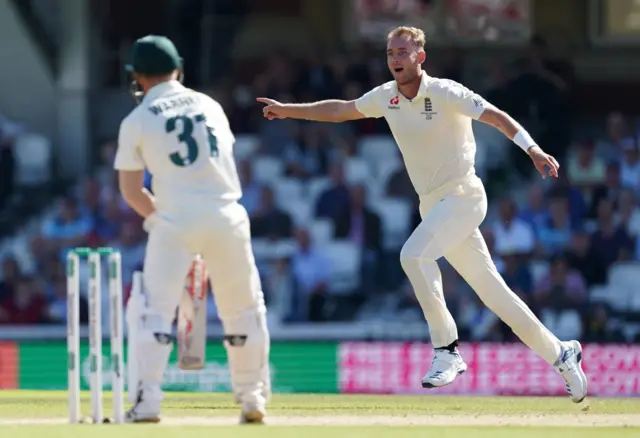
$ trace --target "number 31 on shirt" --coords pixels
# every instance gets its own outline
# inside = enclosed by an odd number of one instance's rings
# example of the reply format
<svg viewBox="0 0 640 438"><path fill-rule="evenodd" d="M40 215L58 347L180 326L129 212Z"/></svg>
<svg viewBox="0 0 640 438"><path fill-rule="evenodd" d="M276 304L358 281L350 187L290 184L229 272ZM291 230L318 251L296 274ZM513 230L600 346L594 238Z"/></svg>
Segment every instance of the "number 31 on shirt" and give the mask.
<svg viewBox="0 0 640 438"><path fill-rule="evenodd" d="M199 153L198 143L193 136L193 130L197 123L206 123L206 118L202 113L191 117L183 115L173 117L168 119L165 125L165 129L168 134L175 132L178 128L178 121L182 121L182 132L177 135L178 141L185 144L187 149L186 157L177 151L170 154L169 157L174 164L181 167L185 167L191 165L198 159ZM219 151L217 144L217 139L212 128L205 125L207 130L210 149L210 156L218 157Z"/></svg>

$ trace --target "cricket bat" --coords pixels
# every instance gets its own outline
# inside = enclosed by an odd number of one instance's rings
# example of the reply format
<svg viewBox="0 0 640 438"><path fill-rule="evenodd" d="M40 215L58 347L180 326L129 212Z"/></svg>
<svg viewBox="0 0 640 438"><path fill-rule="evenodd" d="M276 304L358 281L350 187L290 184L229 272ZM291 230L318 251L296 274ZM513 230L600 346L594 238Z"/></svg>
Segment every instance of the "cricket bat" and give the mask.
<svg viewBox="0 0 640 438"><path fill-rule="evenodd" d="M177 340L178 348L178 364L180 369L187 370L196 370L203 369L205 365L206 331L207 325L207 273L204 261L198 256L194 261L187 277L178 310Z"/></svg>

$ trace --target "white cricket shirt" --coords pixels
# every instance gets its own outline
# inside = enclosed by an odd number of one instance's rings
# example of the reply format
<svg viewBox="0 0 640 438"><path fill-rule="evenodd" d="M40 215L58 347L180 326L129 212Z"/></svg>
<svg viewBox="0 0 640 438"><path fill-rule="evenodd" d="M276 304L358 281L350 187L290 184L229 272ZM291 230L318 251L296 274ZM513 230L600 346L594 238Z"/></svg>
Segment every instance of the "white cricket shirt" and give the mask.
<svg viewBox="0 0 640 438"><path fill-rule="evenodd" d="M375 118L385 117L392 133L400 149L410 178L418 195L426 195L449 182L475 173L474 165L476 148L471 119L478 119L484 110L486 103L483 98L455 81L430 77L423 71L421 85L415 99L409 100L399 92L395 81L388 82L375 88L356 100L356 109L366 117Z"/></svg>
<svg viewBox="0 0 640 438"><path fill-rule="evenodd" d="M208 96L186 88L176 80L155 85L145 96L143 100L121 123L114 168L118 170L148 170L152 176L152 188L156 201L156 208L161 211L178 209L185 205L198 205L202 203L221 201L235 201L241 198L241 188L233 155L234 136L230 129L228 120L221 106Z"/></svg>

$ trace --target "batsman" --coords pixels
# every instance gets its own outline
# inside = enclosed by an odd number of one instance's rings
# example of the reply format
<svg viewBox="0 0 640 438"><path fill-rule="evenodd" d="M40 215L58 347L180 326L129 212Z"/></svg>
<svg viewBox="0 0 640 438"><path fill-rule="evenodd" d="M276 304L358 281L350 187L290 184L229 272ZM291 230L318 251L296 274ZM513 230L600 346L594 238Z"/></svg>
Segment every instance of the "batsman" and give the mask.
<svg viewBox="0 0 640 438"><path fill-rule="evenodd" d="M163 394L161 389L162 379L172 347L172 324L183 295L185 277L197 255L201 255L212 281L218 313L224 327L224 343L227 353L235 400L241 405L240 422L245 423L261 423L266 414L265 405L270 397L269 358L270 339L266 324L266 310L260 281L251 246L249 219L246 211L238 202L242 193L233 155L234 136L222 107L210 97L186 88L181 84L183 61L173 43L164 36L149 35L136 41L132 48L132 63L126 67L133 77L132 90L138 105L121 123L115 165L123 198L144 220L144 228L149 233L141 282L142 299L127 308L129 322L133 321L135 337L130 345L134 350L137 381L137 395L134 405L127 413L127 422L159 422ZM152 175L152 193L143 187L145 169Z"/></svg>

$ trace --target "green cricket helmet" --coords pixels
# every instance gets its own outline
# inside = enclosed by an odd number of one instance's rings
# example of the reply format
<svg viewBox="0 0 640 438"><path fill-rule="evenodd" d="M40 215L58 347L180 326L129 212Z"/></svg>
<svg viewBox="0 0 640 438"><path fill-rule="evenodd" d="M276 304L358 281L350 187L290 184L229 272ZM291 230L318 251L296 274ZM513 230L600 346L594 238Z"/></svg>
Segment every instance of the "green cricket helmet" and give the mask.
<svg viewBox="0 0 640 438"><path fill-rule="evenodd" d="M136 40L132 47L131 58L131 63L125 66L126 71L148 76L160 76L168 74L177 69L180 69L179 81L182 82L183 78L183 59L179 54L177 49L171 40L164 36L153 35L149 35ZM130 90L136 101L139 105L145 95L140 85L134 77L131 83Z"/></svg>

